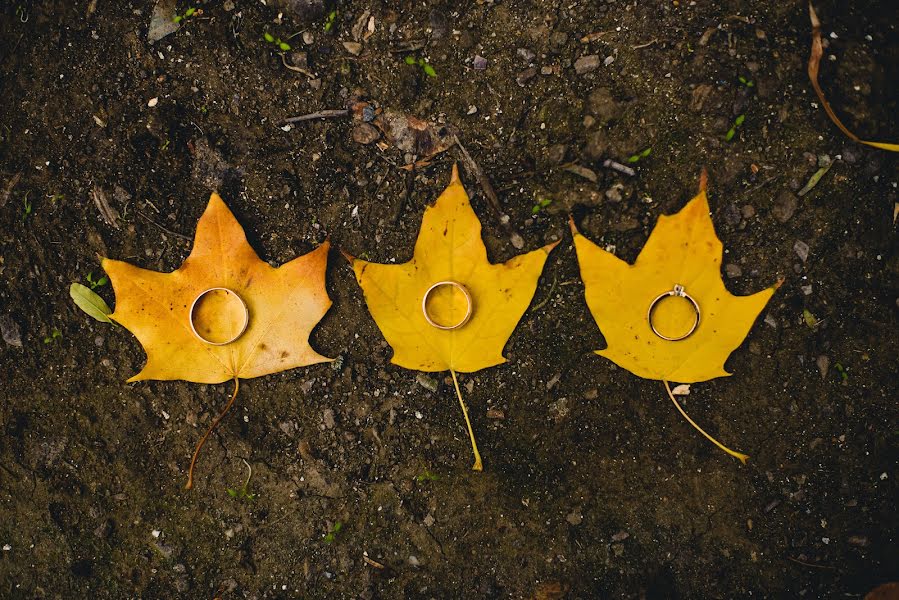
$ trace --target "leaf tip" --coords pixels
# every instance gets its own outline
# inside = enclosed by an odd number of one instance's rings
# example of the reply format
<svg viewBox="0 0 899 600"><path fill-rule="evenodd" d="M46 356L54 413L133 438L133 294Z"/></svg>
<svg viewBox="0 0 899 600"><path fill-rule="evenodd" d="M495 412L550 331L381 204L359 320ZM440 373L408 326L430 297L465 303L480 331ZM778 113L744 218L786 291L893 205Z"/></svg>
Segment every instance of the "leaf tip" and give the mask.
<svg viewBox="0 0 899 600"><path fill-rule="evenodd" d="M785 277L781 276L777 280L771 287L774 291L778 290L783 284L785 281Z"/></svg>
<svg viewBox="0 0 899 600"><path fill-rule="evenodd" d="M699 194L707 192L708 178L708 173L705 167L703 167L699 177L698 190Z"/></svg>
<svg viewBox="0 0 899 600"><path fill-rule="evenodd" d="M343 249L339 247L339 251L344 258L352 265L355 261L356 259L357 258L347 252Z"/></svg>
<svg viewBox="0 0 899 600"><path fill-rule="evenodd" d="M573 237L579 235L579 232L577 227L574 221L573 216L569 214L569 218L568 221L570 229L571 232Z"/></svg>
<svg viewBox="0 0 899 600"><path fill-rule="evenodd" d="M454 162L452 167L451 176L449 184L450 186L455 185L461 185L461 180L459 174L458 167L457 163Z"/></svg>

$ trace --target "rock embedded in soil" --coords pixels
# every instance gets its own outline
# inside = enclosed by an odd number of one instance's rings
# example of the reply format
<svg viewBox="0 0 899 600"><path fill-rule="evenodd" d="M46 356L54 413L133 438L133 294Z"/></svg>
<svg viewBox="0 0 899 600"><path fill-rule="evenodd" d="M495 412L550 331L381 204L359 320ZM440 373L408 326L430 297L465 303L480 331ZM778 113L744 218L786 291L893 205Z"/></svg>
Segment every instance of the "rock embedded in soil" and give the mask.
<svg viewBox="0 0 899 600"><path fill-rule="evenodd" d="M781 223L785 223L791 219L797 209L798 203L797 197L790 190L783 189L777 197L771 210L772 215Z"/></svg>
<svg viewBox="0 0 899 600"><path fill-rule="evenodd" d="M597 69L602 64L598 55L588 55L580 58L575 61L574 66L575 70L578 75L584 75Z"/></svg>
<svg viewBox="0 0 899 600"><path fill-rule="evenodd" d="M728 278L736 278L742 276L742 270L740 266L736 264L730 263L725 266L725 271Z"/></svg>
<svg viewBox="0 0 899 600"><path fill-rule="evenodd" d="M373 143L380 138L380 133L376 127L368 123L359 123L352 129L352 138L354 142L366 145Z"/></svg>
<svg viewBox="0 0 899 600"><path fill-rule="evenodd" d="M797 240L794 244L793 249L799 258L805 263L808 257L810 249L808 244L801 240Z"/></svg>
<svg viewBox="0 0 899 600"><path fill-rule="evenodd" d="M20 330L18 325L11 315L0 316L0 333L2 333L2 338L8 345L21 348L23 345Z"/></svg>
<svg viewBox="0 0 899 600"><path fill-rule="evenodd" d="M620 118L623 111L623 105L614 99L610 90L605 87L600 87L593 90L590 94L588 100L589 111L596 117L601 124Z"/></svg>

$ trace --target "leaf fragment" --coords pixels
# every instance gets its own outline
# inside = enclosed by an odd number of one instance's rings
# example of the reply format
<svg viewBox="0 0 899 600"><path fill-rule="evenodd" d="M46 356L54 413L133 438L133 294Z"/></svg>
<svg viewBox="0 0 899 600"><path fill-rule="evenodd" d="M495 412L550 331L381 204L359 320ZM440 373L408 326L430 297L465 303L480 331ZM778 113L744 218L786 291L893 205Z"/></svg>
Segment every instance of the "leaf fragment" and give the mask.
<svg viewBox="0 0 899 600"><path fill-rule="evenodd" d="M100 322L113 323L109 316L113 312L106 302L97 294L87 287L74 281L70 286L69 292L70 296L78 307L89 316Z"/></svg>

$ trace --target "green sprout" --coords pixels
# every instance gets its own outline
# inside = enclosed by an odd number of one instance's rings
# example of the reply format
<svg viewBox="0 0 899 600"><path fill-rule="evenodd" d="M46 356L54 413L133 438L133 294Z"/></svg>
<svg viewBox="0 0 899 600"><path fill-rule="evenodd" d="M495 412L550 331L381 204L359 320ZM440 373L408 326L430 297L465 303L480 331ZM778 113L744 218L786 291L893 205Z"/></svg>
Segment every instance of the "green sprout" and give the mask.
<svg viewBox="0 0 899 600"><path fill-rule="evenodd" d="M334 542L337 538L337 534L341 531L343 525L340 521L336 521L330 529L323 538L323 540L326 544L330 544Z"/></svg>
<svg viewBox="0 0 899 600"><path fill-rule="evenodd" d="M285 52L291 50L292 48L287 42L283 41L278 37L274 36L268 32L265 32L263 37L265 41L272 44L277 46L280 50Z"/></svg>
<svg viewBox="0 0 899 600"><path fill-rule="evenodd" d="M24 223L28 217L32 212L32 203L28 199L28 193L26 193L23 202L24 209L21 218L22 223Z"/></svg>
<svg viewBox="0 0 899 600"><path fill-rule="evenodd" d="M649 147L644 150L629 157L627 161L629 163L634 163L638 162L642 159L648 157L651 153L651 147Z"/></svg>
<svg viewBox="0 0 899 600"><path fill-rule="evenodd" d="M91 290L101 287L107 284L109 280L107 276L103 276L96 280L92 279L92 272L89 272L86 277L88 283Z"/></svg>
<svg viewBox="0 0 899 600"><path fill-rule="evenodd" d="M426 469L423 473L416 476L415 481L420 484L426 482L439 481L439 476Z"/></svg>
<svg viewBox="0 0 899 600"><path fill-rule="evenodd" d="M532 215L536 215L544 209L551 205L553 201L552 199L539 199L536 204L532 208Z"/></svg>
<svg viewBox="0 0 899 600"><path fill-rule="evenodd" d="M733 124L726 134L724 139L729 142L734 138L737 129L742 126L745 120L745 114L740 114L735 120Z"/></svg>
<svg viewBox="0 0 899 600"><path fill-rule="evenodd" d="M751 80L741 75L738 78L738 79L740 83L748 88L754 87L755 83Z"/></svg>
<svg viewBox="0 0 899 600"><path fill-rule="evenodd" d="M167 150L170 144L170 140L168 139L166 139L160 148L163 151Z"/></svg>
<svg viewBox="0 0 899 600"><path fill-rule="evenodd" d="M177 14L173 17L172 21L177 24L179 24L183 21L195 15L200 14L198 10L194 7L190 7L182 14Z"/></svg>
<svg viewBox="0 0 899 600"><path fill-rule="evenodd" d="M847 383L849 378L848 373L848 369L844 368L844 367L841 363L837 362L835 365L836 370L838 371L841 377L843 383Z"/></svg>
<svg viewBox="0 0 899 600"><path fill-rule="evenodd" d="M405 58L405 63L408 65L418 65L427 76L432 77L437 77L437 74L434 68L430 65L426 59L419 57L415 57L411 55L407 55Z"/></svg>
<svg viewBox="0 0 899 600"><path fill-rule="evenodd" d="M65 195L63 194L53 194L48 196L49 200L50 198L51 203L55 204L56 202L61 201L65 199Z"/></svg>
<svg viewBox="0 0 899 600"><path fill-rule="evenodd" d="M337 12L336 10L329 12L324 27L324 32L329 32L334 26L336 22Z"/></svg>
<svg viewBox="0 0 899 600"><path fill-rule="evenodd" d="M50 335L44 337L43 341L46 345L52 343L63 336L58 329L54 328Z"/></svg>
<svg viewBox="0 0 899 600"><path fill-rule="evenodd" d="M248 474L246 479L241 488L228 488L227 493L233 498L239 500L244 500L252 501L257 498L257 494L249 492L249 485L253 474L251 466L245 459L241 459L248 469Z"/></svg>

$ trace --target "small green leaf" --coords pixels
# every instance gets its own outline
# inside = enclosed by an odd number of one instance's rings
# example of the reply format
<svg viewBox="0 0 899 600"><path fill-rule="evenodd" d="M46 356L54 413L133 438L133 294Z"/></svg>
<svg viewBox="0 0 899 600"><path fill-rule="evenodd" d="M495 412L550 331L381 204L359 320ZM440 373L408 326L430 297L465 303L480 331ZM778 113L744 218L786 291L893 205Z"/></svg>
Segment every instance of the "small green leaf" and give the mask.
<svg viewBox="0 0 899 600"><path fill-rule="evenodd" d="M184 15L185 18L193 16L196 12L196 8L192 7L188 8Z"/></svg>
<svg viewBox="0 0 899 600"><path fill-rule="evenodd" d="M107 316L113 312L102 298L87 287L78 283L72 283L70 287L70 296L81 310L96 320L102 322L112 323L112 320Z"/></svg>
<svg viewBox="0 0 899 600"><path fill-rule="evenodd" d="M237 498L238 494L238 490L231 488L227 488L227 493L233 498Z"/></svg>
<svg viewBox="0 0 899 600"><path fill-rule="evenodd" d="M731 127L728 131L725 136L725 140L730 142L735 135L735 132L736 134L735 128Z"/></svg>
<svg viewBox="0 0 899 600"><path fill-rule="evenodd" d="M812 312L807 309L803 309L803 319L807 326L813 329L818 326L818 321Z"/></svg>
<svg viewBox="0 0 899 600"><path fill-rule="evenodd" d="M437 74L434 68L429 64L424 64L422 67L425 74L430 77L437 77Z"/></svg>
<svg viewBox="0 0 899 600"><path fill-rule="evenodd" d="M635 155L630 156L627 160L628 163L635 163L639 161L640 160L640 156L635 154Z"/></svg>
<svg viewBox="0 0 899 600"><path fill-rule="evenodd" d="M270 33L266 32L265 31L264 36L265 41L270 43L274 43L275 39Z"/></svg>
<svg viewBox="0 0 899 600"><path fill-rule="evenodd" d="M737 127L741 126L745 120L745 114L740 114L736 119L734 123Z"/></svg>
<svg viewBox="0 0 899 600"><path fill-rule="evenodd" d="M108 276L104 276L95 282L97 287L100 287L107 284L108 282Z"/></svg>
<svg viewBox="0 0 899 600"><path fill-rule="evenodd" d="M411 55L407 55L405 58L405 63L408 65L412 65L416 64L416 59Z"/></svg>
<svg viewBox="0 0 899 600"><path fill-rule="evenodd" d="M342 528L342 522L338 521L334 523L333 530L334 533L338 533Z"/></svg>
<svg viewBox="0 0 899 600"><path fill-rule="evenodd" d="M642 152L640 153L640 157L643 158L648 157L651 153L651 147L649 147Z"/></svg>
<svg viewBox="0 0 899 600"><path fill-rule="evenodd" d="M177 15L172 19L175 24L180 24L183 18L181 15Z"/></svg>
<svg viewBox="0 0 899 600"><path fill-rule="evenodd" d="M532 207L532 214L535 215L539 213L541 209L542 208L538 205L536 205Z"/></svg>
<svg viewBox="0 0 899 600"><path fill-rule="evenodd" d="M291 46L287 43L282 41L279 41L278 46L279 44L279 48L283 51L287 51L291 50Z"/></svg>

